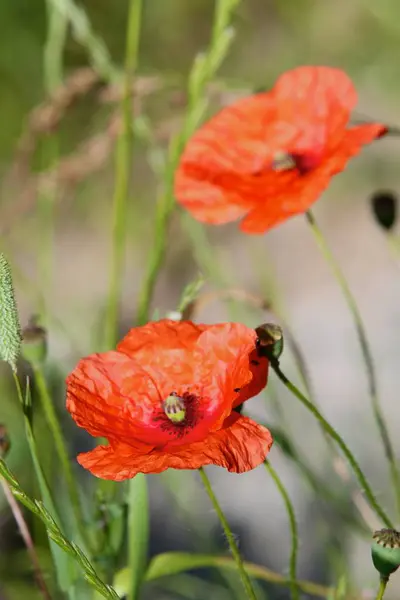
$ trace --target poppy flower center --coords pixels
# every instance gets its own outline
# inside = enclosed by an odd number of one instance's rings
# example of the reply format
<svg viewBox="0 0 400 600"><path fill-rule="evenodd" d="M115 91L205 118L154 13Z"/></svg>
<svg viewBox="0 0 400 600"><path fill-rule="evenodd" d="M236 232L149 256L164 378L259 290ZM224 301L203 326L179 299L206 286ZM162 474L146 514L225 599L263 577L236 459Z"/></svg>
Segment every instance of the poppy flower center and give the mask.
<svg viewBox="0 0 400 600"><path fill-rule="evenodd" d="M173 390L166 399L162 401L160 409L154 416L153 419L158 425L162 431L166 431L177 439L183 438L192 430L196 427L203 417L203 411L201 407L201 400L198 396L187 391L180 395Z"/></svg>
<svg viewBox="0 0 400 600"><path fill-rule="evenodd" d="M303 153L290 153L283 151L277 152L274 157L272 164L272 169L277 172L297 169L301 175L305 174L319 166L322 160L322 152L320 150Z"/></svg>
<svg viewBox="0 0 400 600"><path fill-rule="evenodd" d="M163 403L164 412L168 419L174 423L180 423L185 420L186 412L185 402L184 398L180 397L176 392L172 392L168 397Z"/></svg>

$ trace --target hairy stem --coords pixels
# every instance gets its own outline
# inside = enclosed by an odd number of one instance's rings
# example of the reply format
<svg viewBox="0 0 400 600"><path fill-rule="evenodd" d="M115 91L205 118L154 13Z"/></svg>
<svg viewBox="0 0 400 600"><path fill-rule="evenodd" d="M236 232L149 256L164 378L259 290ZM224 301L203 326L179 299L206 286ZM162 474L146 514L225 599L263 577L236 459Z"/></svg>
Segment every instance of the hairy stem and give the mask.
<svg viewBox="0 0 400 600"><path fill-rule="evenodd" d="M379 588L377 593L376 600L383 600L383 599L386 589L389 579L390 578L385 577L381 577L380 582Z"/></svg>
<svg viewBox="0 0 400 600"><path fill-rule="evenodd" d="M345 277L328 246L322 232L319 227L312 212L308 210L306 217L315 238L341 289L352 316L367 372L369 393L371 401L373 413L379 432L384 449L385 455L389 464L390 472L395 494L398 514L400 515L400 475L396 461L394 450L391 442L388 430L380 403L377 390L376 373L370 347L367 338L364 324L358 309L357 304L352 294Z"/></svg>
<svg viewBox="0 0 400 600"><path fill-rule="evenodd" d="M299 589L297 581L297 564L298 542L298 535L297 524L293 505L284 485L275 469L272 466L268 460L264 460L264 466L273 479L281 495L285 505L289 520L291 537L291 550L289 570L291 594L292 600L299 600Z"/></svg>
<svg viewBox="0 0 400 600"><path fill-rule="evenodd" d="M361 487L371 507L378 516L388 528L394 528L390 519L381 507L376 499L374 494L366 478L354 456L342 438L324 417L312 402L290 381L282 371L277 360L273 358L270 358L271 365L278 377L290 392L298 398L301 402L315 417L327 433L333 440L344 454L356 476Z"/></svg>

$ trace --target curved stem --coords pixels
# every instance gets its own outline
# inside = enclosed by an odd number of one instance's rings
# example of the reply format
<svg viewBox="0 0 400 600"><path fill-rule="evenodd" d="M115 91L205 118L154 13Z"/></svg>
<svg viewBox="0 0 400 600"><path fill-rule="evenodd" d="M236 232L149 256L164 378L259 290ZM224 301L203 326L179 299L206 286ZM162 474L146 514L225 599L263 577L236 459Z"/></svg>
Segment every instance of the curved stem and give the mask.
<svg viewBox="0 0 400 600"><path fill-rule="evenodd" d="M380 584L376 598L376 600L383 600L383 599L386 589L389 579L390 578L382 577L381 576L380 583Z"/></svg>
<svg viewBox="0 0 400 600"><path fill-rule="evenodd" d="M250 578L246 571L232 532L223 512L213 491L208 477L202 467L199 471L204 487L216 512L223 529L242 581L243 585L250 600L257 600Z"/></svg>
<svg viewBox="0 0 400 600"><path fill-rule="evenodd" d="M397 465L394 451L380 403L377 390L376 374L372 355L366 334L364 325L355 300L352 294L345 278L339 266L330 250L320 229L319 228L312 212L308 211L306 215L307 220L310 225L315 238L341 289L353 318L367 372L369 392L375 421L376 421L386 457L389 464L391 476L395 494L398 514L400 515L400 474Z"/></svg>
<svg viewBox="0 0 400 600"><path fill-rule="evenodd" d="M264 466L273 479L282 497L288 514L290 527L292 545L291 548L290 564L289 569L291 594L292 600L299 600L299 589L297 579L297 563L298 541L298 537L297 524L293 506L289 496L279 476L268 460L264 460Z"/></svg>
<svg viewBox="0 0 400 600"><path fill-rule="evenodd" d="M371 507L374 511L388 528L393 528L392 522L381 507L376 499L372 490L365 476L352 453L342 438L323 416L312 402L290 381L282 371L276 359L270 358L271 366L281 381L302 403L316 418L327 433L335 442L347 459L356 476L361 487Z"/></svg>
<svg viewBox="0 0 400 600"><path fill-rule="evenodd" d="M57 454L58 455L65 478L73 512L77 527L86 549L93 549L92 541L89 537L87 528L84 526L78 489L76 483L76 478L73 473L71 463L58 418L55 411L52 399L50 395L44 375L41 367L33 366L34 375L39 397L45 416L48 426L52 434ZM19 386L19 380L15 377L16 384Z"/></svg>
<svg viewBox="0 0 400 600"><path fill-rule="evenodd" d="M137 65L142 6L142 0L130 0L127 30L125 64L124 91L121 102L122 124L122 129L118 139L115 159L116 175L115 186L113 198L113 233L112 254L108 300L105 321L105 346L107 350L115 346L118 330L118 305L121 292L124 262L124 256L126 241L126 212L129 189L129 179L131 170L132 148L133 115L132 100L132 86L134 74Z"/></svg>

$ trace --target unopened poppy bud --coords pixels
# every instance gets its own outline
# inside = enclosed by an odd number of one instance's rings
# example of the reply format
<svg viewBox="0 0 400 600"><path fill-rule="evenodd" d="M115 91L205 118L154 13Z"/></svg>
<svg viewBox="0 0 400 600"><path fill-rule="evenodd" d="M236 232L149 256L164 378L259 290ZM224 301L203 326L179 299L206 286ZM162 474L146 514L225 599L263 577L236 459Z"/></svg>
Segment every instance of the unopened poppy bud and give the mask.
<svg viewBox="0 0 400 600"><path fill-rule="evenodd" d="M10 440L9 438L7 429L5 425L1 424L0 425L0 458L4 458L8 452L10 448Z"/></svg>
<svg viewBox="0 0 400 600"><path fill-rule="evenodd" d="M283 332L280 326L270 323L269 323L258 326L255 330L258 337L256 342L259 354L264 356L278 360L283 351L284 343Z"/></svg>
<svg viewBox="0 0 400 600"><path fill-rule="evenodd" d="M382 228L388 231L394 226L397 216L397 197L392 191L377 191L371 197L372 211L377 222Z"/></svg>
<svg viewBox="0 0 400 600"><path fill-rule="evenodd" d="M24 328L22 332L22 357L29 362L33 367L42 365L45 361L47 354L47 333L45 329L37 324L35 317L32 317L27 327Z"/></svg>
<svg viewBox="0 0 400 600"><path fill-rule="evenodd" d="M382 529L373 533L373 541L371 549L372 559L374 566L383 578L388 578L391 574L397 570L400 565L400 532L392 529Z"/></svg>
<svg viewBox="0 0 400 600"><path fill-rule="evenodd" d="M185 419L186 413L185 403L184 399L179 396L174 392L172 392L163 403L164 412L169 419L174 423L181 423Z"/></svg>

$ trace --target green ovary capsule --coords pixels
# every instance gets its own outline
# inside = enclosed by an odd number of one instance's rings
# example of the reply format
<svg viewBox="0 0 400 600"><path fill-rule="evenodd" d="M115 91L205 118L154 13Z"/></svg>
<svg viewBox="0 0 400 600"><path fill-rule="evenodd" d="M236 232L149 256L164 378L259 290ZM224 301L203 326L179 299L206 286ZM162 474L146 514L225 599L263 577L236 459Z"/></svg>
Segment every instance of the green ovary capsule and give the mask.
<svg viewBox="0 0 400 600"><path fill-rule="evenodd" d="M185 402L183 398L179 396L173 391L166 399L163 403L164 412L170 421L174 423L180 423L184 421L186 414Z"/></svg>
<svg viewBox="0 0 400 600"><path fill-rule="evenodd" d="M390 576L393 572L397 570L400 565L400 532L389 529L381 529L383 530L376 531L373 536L373 543L371 548L372 558L375 568L380 572L381 576L386 578Z"/></svg>

